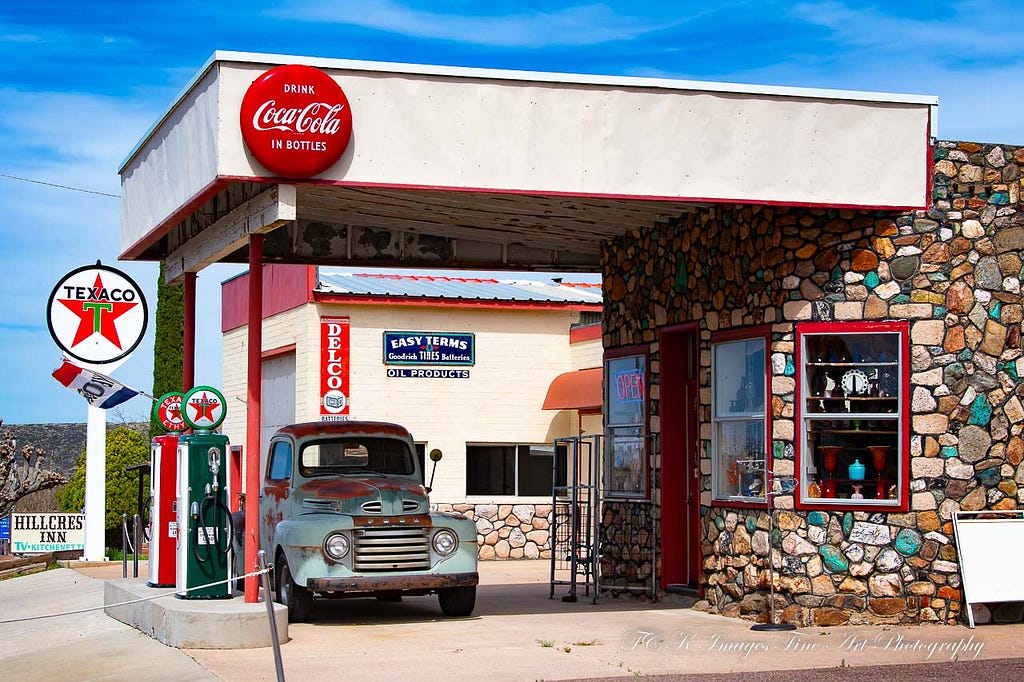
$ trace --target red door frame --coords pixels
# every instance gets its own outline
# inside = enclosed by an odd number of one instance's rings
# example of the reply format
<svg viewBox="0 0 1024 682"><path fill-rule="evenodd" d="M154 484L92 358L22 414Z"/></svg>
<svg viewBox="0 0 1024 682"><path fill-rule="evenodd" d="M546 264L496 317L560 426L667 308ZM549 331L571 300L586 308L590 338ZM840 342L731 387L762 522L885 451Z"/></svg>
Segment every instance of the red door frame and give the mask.
<svg viewBox="0 0 1024 682"><path fill-rule="evenodd" d="M661 453L661 589L672 583L699 587L702 562L700 524L700 463L698 453L698 421L699 399L698 362L698 325L694 322L662 329L660 333L661 401L660 407L662 448Z"/></svg>

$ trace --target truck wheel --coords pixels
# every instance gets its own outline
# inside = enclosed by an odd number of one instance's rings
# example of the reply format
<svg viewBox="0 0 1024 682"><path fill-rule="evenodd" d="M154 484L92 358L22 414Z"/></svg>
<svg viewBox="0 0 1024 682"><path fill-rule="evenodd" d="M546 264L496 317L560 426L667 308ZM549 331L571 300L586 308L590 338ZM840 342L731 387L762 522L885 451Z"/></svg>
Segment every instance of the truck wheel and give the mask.
<svg viewBox="0 0 1024 682"><path fill-rule="evenodd" d="M438 593L438 599L440 607L444 615L451 617L465 617L471 615L475 606L476 590L476 586L465 586L441 589Z"/></svg>
<svg viewBox="0 0 1024 682"><path fill-rule="evenodd" d="M277 579L276 590L277 602L287 607L289 622L294 623L308 621L312 605L312 596L304 586L300 586L292 579L288 565L284 555L280 555L275 570Z"/></svg>

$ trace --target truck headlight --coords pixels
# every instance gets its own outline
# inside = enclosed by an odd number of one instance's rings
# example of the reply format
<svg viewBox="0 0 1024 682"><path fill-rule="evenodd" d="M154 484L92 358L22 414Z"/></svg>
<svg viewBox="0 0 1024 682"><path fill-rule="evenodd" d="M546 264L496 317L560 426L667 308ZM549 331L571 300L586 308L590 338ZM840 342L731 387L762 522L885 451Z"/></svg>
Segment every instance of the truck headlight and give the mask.
<svg viewBox="0 0 1024 682"><path fill-rule="evenodd" d="M448 529L442 529L434 534L432 541L432 546L437 553L442 556L447 556L451 554L457 549L459 542L455 533Z"/></svg>
<svg viewBox="0 0 1024 682"><path fill-rule="evenodd" d="M334 533L327 536L323 544L323 548L326 555L330 558L336 560L341 560L350 552L350 541L344 534L338 533Z"/></svg>

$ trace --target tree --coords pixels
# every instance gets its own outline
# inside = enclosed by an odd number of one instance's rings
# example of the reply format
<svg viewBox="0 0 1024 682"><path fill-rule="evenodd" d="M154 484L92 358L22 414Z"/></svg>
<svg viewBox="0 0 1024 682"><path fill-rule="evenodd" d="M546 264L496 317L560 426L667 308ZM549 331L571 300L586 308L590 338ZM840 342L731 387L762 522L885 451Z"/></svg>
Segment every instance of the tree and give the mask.
<svg viewBox="0 0 1024 682"><path fill-rule="evenodd" d="M107 546L119 545L121 534L122 514L130 517L139 511L137 504L137 477L126 471L127 467L149 461L150 452L148 443L144 436L125 427L119 427L108 432L106 438L106 515L105 522ZM79 512L85 507L86 454L82 453L77 460L77 467L60 496L59 503L63 511Z"/></svg>
<svg viewBox="0 0 1024 682"><path fill-rule="evenodd" d="M164 284L164 263L160 262L157 286L157 300L155 316L154 364L152 396L158 398L169 392L182 390L183 341L184 337L183 293L184 287ZM166 433L151 413L149 433L150 438Z"/></svg>
<svg viewBox="0 0 1024 682"><path fill-rule="evenodd" d="M24 497L34 492L54 488L65 483L67 479L59 473L43 468L46 455L40 448L24 445L18 451L17 442L10 429L3 429L3 419L0 418L0 490L0 517L4 517L11 513L16 503Z"/></svg>

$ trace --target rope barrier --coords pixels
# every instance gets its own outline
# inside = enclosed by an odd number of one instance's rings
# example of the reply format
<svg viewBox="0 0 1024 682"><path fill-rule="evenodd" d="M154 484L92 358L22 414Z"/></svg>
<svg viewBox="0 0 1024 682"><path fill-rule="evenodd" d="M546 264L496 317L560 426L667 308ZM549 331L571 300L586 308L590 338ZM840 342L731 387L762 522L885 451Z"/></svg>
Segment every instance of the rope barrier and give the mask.
<svg viewBox="0 0 1024 682"><path fill-rule="evenodd" d="M0 619L0 625L32 621L91 612L149 601L169 596L184 596L189 592L225 584L253 576L258 576L268 573L272 569L272 565L264 568L239 576L185 589L186 590L165 591L149 597L145 597L113 604L91 607L64 612L10 619Z"/></svg>

